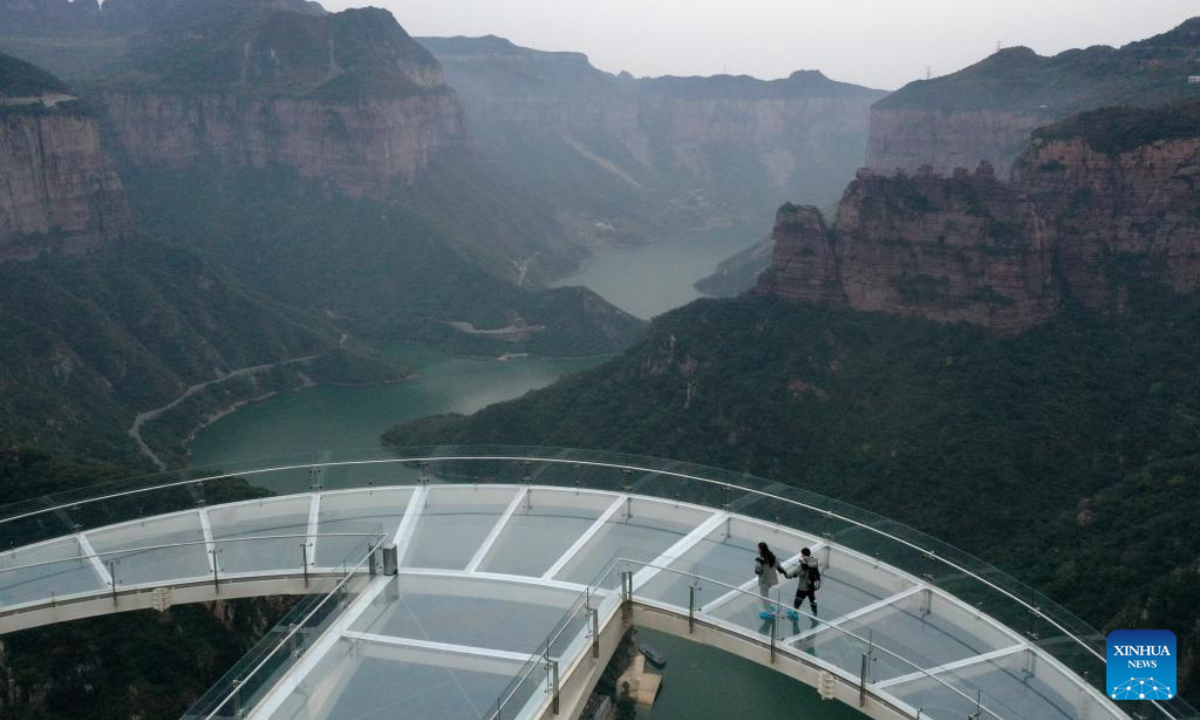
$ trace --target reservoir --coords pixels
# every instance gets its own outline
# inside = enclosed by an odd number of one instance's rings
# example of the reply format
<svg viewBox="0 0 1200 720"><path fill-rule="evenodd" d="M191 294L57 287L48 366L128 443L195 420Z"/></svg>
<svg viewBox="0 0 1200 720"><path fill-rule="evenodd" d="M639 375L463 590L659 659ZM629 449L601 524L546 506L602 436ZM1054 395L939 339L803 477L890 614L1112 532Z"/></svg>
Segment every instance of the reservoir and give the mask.
<svg viewBox="0 0 1200 720"><path fill-rule="evenodd" d="M494 403L519 397L527 392L548 385L562 375L582 370L603 362L603 358L577 359L516 358L503 361L492 359L456 358L430 348L400 345L391 352L415 367L416 377L398 383L367 387L319 386L281 394L245 406L198 432L191 446L193 465L219 464L331 449L378 448L380 435L395 423L441 413L470 413Z"/></svg>
<svg viewBox="0 0 1200 720"><path fill-rule="evenodd" d="M281 394L247 405L198 432L191 446L193 465L219 464L331 449L378 448L380 434L396 423L442 413L471 413L496 402L512 399L555 382L560 376L598 365L604 358L572 359L515 358L507 360L459 358L426 347L399 345L391 351L416 368L417 376L407 381L376 387L321 386ZM763 232L759 227L731 226L692 232L638 247L609 250L590 259L580 272L560 281L557 285L585 285L633 315L650 318L701 297L692 284L712 273L719 262L756 242Z"/></svg>
<svg viewBox="0 0 1200 720"><path fill-rule="evenodd" d="M642 246L604 251L587 260L579 272L555 282L556 286L582 285L591 289L616 306L642 319L648 319L688 303L703 296L693 286L695 282L713 273L720 262L758 242L770 228L741 225L715 228L691 232Z"/></svg>

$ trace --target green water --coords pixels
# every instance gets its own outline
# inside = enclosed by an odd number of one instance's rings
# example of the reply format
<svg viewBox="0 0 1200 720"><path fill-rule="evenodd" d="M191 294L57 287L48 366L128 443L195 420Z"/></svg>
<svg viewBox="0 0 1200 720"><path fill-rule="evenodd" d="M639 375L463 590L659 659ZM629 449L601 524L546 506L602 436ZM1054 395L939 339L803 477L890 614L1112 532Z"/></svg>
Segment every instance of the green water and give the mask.
<svg viewBox="0 0 1200 720"><path fill-rule="evenodd" d="M766 720L777 718L804 718L808 720L860 720L865 716L838 701L822 701L815 690L786 676L718 649L655 631L638 629L637 639L653 646L668 660L664 669L652 671L663 675L663 684L656 703L650 710L638 706L637 720L726 720L730 718L750 718Z"/></svg>
<svg viewBox="0 0 1200 720"><path fill-rule="evenodd" d="M578 273L558 281L557 286L582 285L591 289L613 304L638 317L648 319L685 304L703 296L692 286L695 282L713 273L720 262L757 242L765 232L765 228L754 226L734 226L697 231L658 241L644 246L606 251L589 259Z"/></svg>
<svg viewBox="0 0 1200 720"><path fill-rule="evenodd" d="M192 462L199 465L219 464L329 449L377 448L380 434L395 423L447 412L469 413L548 385L562 375L592 367L601 360L555 360L523 358L506 361L454 358L431 349L403 345L393 351L419 370L415 379L379 387L318 387L282 394L246 406L199 431L191 446ZM727 227L689 233L640 247L608 251L591 259L580 273L560 281L558 285L585 285L638 317L649 318L701 297L692 283L712 273L719 262L759 240L761 228Z"/></svg>
<svg viewBox="0 0 1200 720"><path fill-rule="evenodd" d="M327 449L378 448L381 433L397 422L448 412L471 413L493 403L518 397L529 391L546 386L561 376L597 365L602 359L553 360L533 358L511 359L507 361L455 358L427 348L404 346L392 350L417 369L417 376L407 381L376 387L340 387L320 386L278 395L246 406L199 431L191 447L193 463L201 465L262 458Z"/></svg>

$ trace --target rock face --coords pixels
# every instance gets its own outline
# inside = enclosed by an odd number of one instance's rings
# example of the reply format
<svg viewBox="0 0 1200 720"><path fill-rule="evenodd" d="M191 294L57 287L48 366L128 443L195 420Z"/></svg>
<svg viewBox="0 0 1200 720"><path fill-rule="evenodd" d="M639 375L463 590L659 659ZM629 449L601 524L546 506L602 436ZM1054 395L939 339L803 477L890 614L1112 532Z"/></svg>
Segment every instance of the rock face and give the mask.
<svg viewBox="0 0 1200 720"><path fill-rule="evenodd" d="M930 165L936 172L951 173L955 167L973 167L983 159L1005 174L1029 141L1032 129L1080 112L1115 105L1150 106L1196 98L1195 86L1188 86L1187 77L1196 74L1196 63L1200 58L1200 18L1192 18L1169 32L1119 48L1098 46L1044 57L1025 47L1006 48L972 66L946 76L913 82L875 104L871 111L867 166L879 172L890 173L899 167L913 173L922 165Z"/></svg>
<svg viewBox="0 0 1200 720"><path fill-rule="evenodd" d="M1047 320L1069 299L1097 312L1122 312L1131 291L1158 283L1180 293L1200 288L1200 216L1195 209L1200 178L1200 102L1124 117L1126 109L1088 115L1086 135L1075 120L1043 130L1015 163L1010 182L998 181L991 166L983 162L973 174L960 169L947 178L926 167L914 176L904 173L884 177L863 169L844 194L833 229L826 228L818 210L787 205L779 213L774 235L775 251L771 267L761 276L757 291L795 301L822 303L915 316L943 322L963 321L1013 333ZM1101 137L1128 137L1125 125L1145 129L1169 125L1171 116L1193 123L1127 148L1103 147Z"/></svg>
<svg viewBox="0 0 1200 720"><path fill-rule="evenodd" d="M866 166L888 174L898 168L913 172L926 165L936 172L948 174L958 167L973 167L983 159L995 167L1007 169L1028 143L1032 131L1055 118L1042 112L985 109L957 110L875 107L871 111Z"/></svg>
<svg viewBox="0 0 1200 720"><path fill-rule="evenodd" d="M226 165L262 168L273 164L291 168L303 176L327 181L336 189L351 196L385 197L396 187L414 181L439 151L464 143L465 128L462 113L453 95L437 94L346 103L297 98L256 98L233 94L184 95L149 92L107 92L101 97L121 148L133 163L185 170L202 158L213 158Z"/></svg>
<svg viewBox="0 0 1200 720"><path fill-rule="evenodd" d="M57 80L20 61L0 55L0 260L27 260L47 251L75 254L130 234L130 216L122 183L101 150L99 126Z"/></svg>
<svg viewBox="0 0 1200 720"><path fill-rule="evenodd" d="M479 38L424 38L420 40L443 64L449 82L462 96L473 131L486 150L500 161L522 169L538 162L539 175L592 190L604 187L605 199L620 198L623 189L639 196L625 207L652 197L650 212L667 208L717 213L777 206L785 199L799 197L821 204L833 200L863 160L869 107L883 92L828 79L818 71L802 71L782 80L763 81L743 76L637 79L626 74L612 75L592 67L585 56L575 53L547 53L520 47L498 37ZM566 200L596 221L613 222L613 213L600 202Z"/></svg>
<svg viewBox="0 0 1200 720"><path fill-rule="evenodd" d="M122 69L98 86L98 92L122 149L133 163L176 169L190 167L203 156L234 167L284 166L310 178L320 178L347 195L384 198L397 186L411 183L441 150L466 145L465 124L457 98L444 83L439 63L405 33L388 12L375 9L351 10L335 14L315 14L263 3L241 3L178 13L158 27L153 38L131 50Z"/></svg>

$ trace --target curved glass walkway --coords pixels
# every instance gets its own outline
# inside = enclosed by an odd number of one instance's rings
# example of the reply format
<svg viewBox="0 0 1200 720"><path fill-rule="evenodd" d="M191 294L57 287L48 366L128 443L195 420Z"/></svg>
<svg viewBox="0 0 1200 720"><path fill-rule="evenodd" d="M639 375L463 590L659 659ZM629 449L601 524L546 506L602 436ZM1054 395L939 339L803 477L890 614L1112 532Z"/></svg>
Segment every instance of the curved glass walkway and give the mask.
<svg viewBox="0 0 1200 720"><path fill-rule="evenodd" d="M579 708L628 622L691 635L774 667L878 718L1059 718L1192 717L1196 714L1178 698L1154 703L1113 703L1104 692L1104 638L1049 601L963 552L867 512L764 479L662 460L550 449L477 447L365 452L272 460L250 467L156 475L3 508L0 535L12 549L0 555L0 633L106 613L233 597L285 594L304 596L287 618L189 712L189 717L312 718L535 718ZM754 546L764 540L793 568L803 547L811 548L821 565L820 614L763 621L753 571ZM794 579L772 590L777 611L790 606Z"/></svg>

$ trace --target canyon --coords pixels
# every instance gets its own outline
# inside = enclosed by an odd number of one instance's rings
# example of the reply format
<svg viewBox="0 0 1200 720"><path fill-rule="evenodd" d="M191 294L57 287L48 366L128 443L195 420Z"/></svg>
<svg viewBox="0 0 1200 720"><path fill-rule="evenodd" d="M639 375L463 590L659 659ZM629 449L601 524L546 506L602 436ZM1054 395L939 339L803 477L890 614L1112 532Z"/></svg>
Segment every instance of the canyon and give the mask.
<svg viewBox="0 0 1200 720"><path fill-rule="evenodd" d="M945 177L927 165L914 174L880 175L864 168L846 190L831 228L817 208L788 205L780 210L774 232L775 248L771 266L760 276L756 292L790 300L915 316L942 322L967 322L1011 334L1042 323L1071 303L1095 312L1125 312L1129 295L1159 284L1181 294L1200 288L1200 218L1194 208L1200 163L1200 102L1139 111L1118 108L1089 114L1041 129L1015 162L1009 180L998 179L991 165L983 161L973 173L961 168ZM1135 127L1145 136L1118 148L1104 144L1110 137L1129 138Z"/></svg>
<svg viewBox="0 0 1200 720"><path fill-rule="evenodd" d="M581 243L592 246L636 241L647 229L691 227L759 215L793 197L822 205L834 198L862 162L869 106L884 92L832 80L815 70L799 71L784 79L765 81L745 76L636 78L602 72L579 53L538 51L490 36L477 38L417 38L442 64L448 81L461 97L472 133L489 155L537 194L554 199L561 221Z"/></svg>

